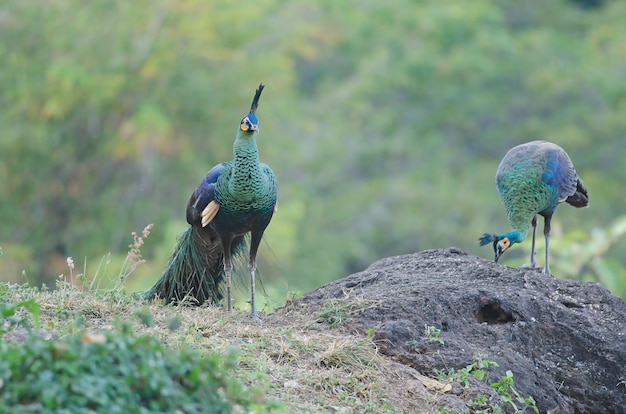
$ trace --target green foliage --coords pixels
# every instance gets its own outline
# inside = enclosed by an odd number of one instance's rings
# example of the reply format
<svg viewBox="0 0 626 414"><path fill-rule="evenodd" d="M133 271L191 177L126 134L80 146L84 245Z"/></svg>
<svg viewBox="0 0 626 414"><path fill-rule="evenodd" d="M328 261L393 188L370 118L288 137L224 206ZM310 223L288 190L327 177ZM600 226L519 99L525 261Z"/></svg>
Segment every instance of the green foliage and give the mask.
<svg viewBox="0 0 626 414"><path fill-rule="evenodd" d="M437 411L437 414L459 414L459 412L457 410L445 408L446 407L439 407ZM469 408L468 410L467 408L463 410L460 414L470 414Z"/></svg>
<svg viewBox="0 0 626 414"><path fill-rule="evenodd" d="M278 407L265 401L259 390L245 386L233 377L232 372L238 363L235 354L208 353L201 355L184 348L176 350L167 349L153 337L134 335L128 323L120 323L115 330L101 333L84 332L80 335L71 335L59 340L44 340L33 332L23 344L0 341L0 412L68 413L73 412L132 413L191 412L230 413L266 412ZM38 308L33 300L10 306L3 306L2 318L12 317L18 307L26 307L32 312L34 322L38 319Z"/></svg>
<svg viewBox="0 0 626 414"><path fill-rule="evenodd" d="M464 386L468 386L470 375L482 381L486 381L488 378L488 368L493 366L494 368L498 366L497 362L486 359L486 355L478 355L474 357L475 361L463 368L459 370L450 367L447 372L436 370L435 372L437 379L442 380L457 382Z"/></svg>
<svg viewBox="0 0 626 414"><path fill-rule="evenodd" d="M425 327L426 331L426 334L428 342L434 342L438 343L442 345L445 343L443 339L441 337L440 339L441 330L433 326L427 326Z"/></svg>
<svg viewBox="0 0 626 414"><path fill-rule="evenodd" d="M339 327L346 323L349 317L349 307L346 301L338 300L329 300L325 302L323 307L319 309L318 314L319 320L327 324L331 328Z"/></svg>
<svg viewBox="0 0 626 414"><path fill-rule="evenodd" d="M513 375L511 371L507 370L504 376L499 381L489 384L497 393L505 405L512 407L515 411L515 413L525 413L528 407L534 412L539 414L539 410L537 409L535 400L531 397L523 397L515 390L514 386ZM518 404L524 404L519 409Z"/></svg>
<svg viewBox="0 0 626 414"><path fill-rule="evenodd" d="M551 238L551 263L554 258L554 274L558 277L566 279L579 279L584 281L599 282L614 294L626 298L626 269L611 252L618 249L626 233L626 215L617 219L606 228L596 228L589 234L576 230ZM544 238L539 236L537 242L539 251L545 248ZM524 253L530 256L530 244L523 244Z"/></svg>
<svg viewBox="0 0 626 414"><path fill-rule="evenodd" d="M472 412L484 414L498 414L504 412L503 407L511 407L516 414L520 414L525 413L530 410L535 413L539 413L535 400L530 396L526 397L522 397L514 387L513 373L508 369L504 376L495 382L489 382L488 368L498 366L497 362L486 359L486 355L477 355L474 362L459 370L450 369L446 372L441 371L435 372L439 380L453 381L459 383L465 387L469 386L470 375L481 381L488 382L491 388L495 391L500 398L501 404L488 404L489 398L483 395L478 395L473 399L469 399L465 404L470 408L461 413ZM443 414L448 414L459 413L441 407L438 413Z"/></svg>
<svg viewBox="0 0 626 414"><path fill-rule="evenodd" d="M0 138L0 221L3 225L0 278L17 281L25 268L33 284L48 283L65 270L65 257L99 257L110 251L113 261L123 260L130 231L155 222L154 235L145 247L146 269L134 274L136 291L149 287L163 268L184 225L184 204L201 178L215 163L231 159L236 124L249 106L249 90L261 81L267 84L259 143L260 157L276 172L280 185L278 213L265 234L272 251L262 246L258 263L266 283L282 299L287 290L305 291L363 268L380 257L454 245L487 258L492 255L475 241L481 233L503 231L509 226L492 181L499 161L510 147L534 139L552 140L566 149L590 191L591 207L582 211L561 206L552 223L585 241L597 229L608 229L620 213L626 174L621 158L626 120L626 83L622 82L626 59L625 2L611 1L589 10L569 0L511 2L482 0L359 2L266 0L241 7L225 0L162 2L147 8L145 2L125 2L62 0L40 3L10 0L2 4L0 96L2 134ZM623 295L626 240L621 238L598 259L567 275L601 281L615 293ZM524 252L518 248L502 260L513 264ZM551 262L554 271L570 262L555 256Z"/></svg>
<svg viewBox="0 0 626 414"><path fill-rule="evenodd" d="M4 302L0 302L0 323L7 321L8 325L0 324L0 336L1 335L8 331L9 328L13 326L21 326L29 330L30 326L25 319L18 316L17 313L20 308L23 308L29 311L32 316L32 324L36 332L39 330L39 318L40 308L36 301L30 299L14 304Z"/></svg>
<svg viewBox="0 0 626 414"><path fill-rule="evenodd" d="M440 345L444 345L445 341L440 337L441 333L441 330L433 326L425 325L424 329L424 333L427 343L436 343ZM421 342L417 340L413 340L409 342L414 352L419 353L423 352Z"/></svg>
<svg viewBox="0 0 626 414"><path fill-rule="evenodd" d="M351 298L347 295L341 299L332 299L326 300L321 308L317 310L316 315L319 321L325 323L331 328L333 328L341 326L348 322L352 317L359 314L377 302L362 298Z"/></svg>

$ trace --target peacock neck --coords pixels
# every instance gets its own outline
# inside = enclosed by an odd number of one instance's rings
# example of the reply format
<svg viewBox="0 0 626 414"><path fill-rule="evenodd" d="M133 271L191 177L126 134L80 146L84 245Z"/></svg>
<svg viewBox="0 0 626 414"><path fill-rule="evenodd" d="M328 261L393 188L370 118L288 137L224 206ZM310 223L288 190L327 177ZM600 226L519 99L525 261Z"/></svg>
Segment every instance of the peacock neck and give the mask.
<svg viewBox="0 0 626 414"><path fill-rule="evenodd" d="M508 238L508 239L511 244L518 243L522 241L526 238L528 231L528 230L521 232L518 230L512 230L512 231L499 235L498 238L500 240L504 238Z"/></svg>
<svg viewBox="0 0 626 414"><path fill-rule="evenodd" d="M533 215L525 213L526 212L511 211L508 217L512 230L512 231L501 236L507 236L511 242L521 242L527 237L529 230L531 226L531 222Z"/></svg>
<svg viewBox="0 0 626 414"><path fill-rule="evenodd" d="M234 156L232 174L229 184L231 194L243 199L251 197L254 190L258 185L257 181L261 178L257 144L254 136L242 136L239 133L233 147L234 151Z"/></svg>
<svg viewBox="0 0 626 414"><path fill-rule="evenodd" d="M258 167L259 160L258 157L258 149L254 135L244 137L240 133L236 139L233 147L235 159L234 160L235 164L243 167L252 166Z"/></svg>

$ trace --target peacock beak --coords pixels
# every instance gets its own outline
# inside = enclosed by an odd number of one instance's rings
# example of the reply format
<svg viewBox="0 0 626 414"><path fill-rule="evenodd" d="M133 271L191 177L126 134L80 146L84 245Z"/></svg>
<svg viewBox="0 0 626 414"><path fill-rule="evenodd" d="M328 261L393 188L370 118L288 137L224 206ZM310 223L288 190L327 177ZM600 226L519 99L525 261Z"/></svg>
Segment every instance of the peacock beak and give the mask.
<svg viewBox="0 0 626 414"><path fill-rule="evenodd" d="M510 243L509 239L506 237L500 240L496 240L495 239L494 244L495 262L498 262L499 259L502 254L510 247Z"/></svg>
<svg viewBox="0 0 626 414"><path fill-rule="evenodd" d="M499 259L503 252L500 248L496 247L494 250L495 256L495 262L497 263Z"/></svg>
<svg viewBox="0 0 626 414"><path fill-rule="evenodd" d="M259 131L258 124L255 123L247 116L243 118L240 125L240 129L245 132L257 132Z"/></svg>

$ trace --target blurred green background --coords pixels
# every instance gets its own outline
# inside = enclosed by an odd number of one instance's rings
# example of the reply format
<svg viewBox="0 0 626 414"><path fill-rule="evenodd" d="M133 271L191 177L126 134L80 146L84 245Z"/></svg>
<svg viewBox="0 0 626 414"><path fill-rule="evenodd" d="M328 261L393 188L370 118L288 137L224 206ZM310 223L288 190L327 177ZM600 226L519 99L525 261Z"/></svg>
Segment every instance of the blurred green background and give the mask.
<svg viewBox="0 0 626 414"><path fill-rule="evenodd" d="M0 280L52 285L60 274L68 275L66 257L73 256L77 272L111 281L119 277L132 235L151 223L155 226L140 248L145 260L125 282L129 290L145 289L157 279L174 246L177 234L185 228L185 206L192 191L213 164L231 159L235 131L259 82L267 84L258 110L261 132L258 138L261 160L271 166L279 179L279 208L260 249L259 266L270 306L280 306L292 292L303 292L362 269L381 257L452 246L492 259L492 247L479 248L477 238L484 232L505 232L509 227L493 181L498 164L510 147L536 139L552 140L567 150L590 191L590 209L559 208L553 221L552 270L559 277L599 281L616 294L626 297L625 214L623 199L626 188L626 2L614 0L502 0L278 1L174 0L152 1L7 0L0 2L0 218ZM508 251L501 262L514 267L527 261L530 241ZM543 240L540 236L538 259L543 264Z"/></svg>

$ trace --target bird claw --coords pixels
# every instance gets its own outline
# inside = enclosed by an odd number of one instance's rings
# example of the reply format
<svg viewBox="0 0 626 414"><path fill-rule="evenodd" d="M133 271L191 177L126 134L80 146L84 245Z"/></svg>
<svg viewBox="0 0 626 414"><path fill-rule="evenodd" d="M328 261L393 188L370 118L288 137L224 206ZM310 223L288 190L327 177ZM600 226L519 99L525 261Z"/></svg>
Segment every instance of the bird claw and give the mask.
<svg viewBox="0 0 626 414"><path fill-rule="evenodd" d="M521 267L521 268L537 270L542 268L535 263L527 263L519 267Z"/></svg>
<svg viewBox="0 0 626 414"><path fill-rule="evenodd" d="M541 273L549 276L553 276L552 275L549 269L544 267L539 266L535 263L536 264L531 263L527 263L519 267L521 268L533 270L537 271L541 271Z"/></svg>
<svg viewBox="0 0 626 414"><path fill-rule="evenodd" d="M257 312L251 312L249 315L254 321L260 323L264 322L265 319L260 316Z"/></svg>

